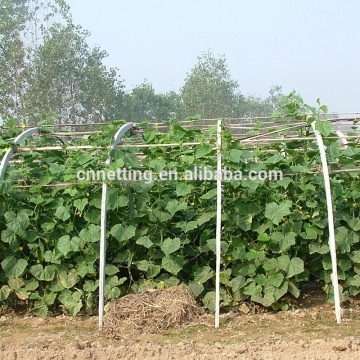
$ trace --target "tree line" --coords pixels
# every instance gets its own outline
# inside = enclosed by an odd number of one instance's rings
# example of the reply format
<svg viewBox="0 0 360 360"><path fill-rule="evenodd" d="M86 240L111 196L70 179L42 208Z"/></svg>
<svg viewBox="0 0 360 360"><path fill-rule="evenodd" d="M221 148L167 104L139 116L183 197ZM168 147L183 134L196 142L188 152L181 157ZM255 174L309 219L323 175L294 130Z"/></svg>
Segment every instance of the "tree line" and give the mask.
<svg viewBox="0 0 360 360"><path fill-rule="evenodd" d="M179 90L165 93L157 93L151 83L146 80L129 91L125 91L124 80L120 77L118 69L105 67L103 59L108 56L107 52L98 47L90 47L87 41L90 33L73 22L69 7L65 0L0 0L0 115L4 120L13 119L19 124L38 125L45 123L63 124L72 123L90 123L121 119L138 122L146 120L156 122L160 122L173 119L184 119L196 115L202 118L268 116L274 111L282 98L281 87L277 86L271 88L267 98L251 95L245 95L241 92L239 83L232 78L228 69L225 56L216 56L210 51L200 54L195 65L186 76L183 86Z"/></svg>

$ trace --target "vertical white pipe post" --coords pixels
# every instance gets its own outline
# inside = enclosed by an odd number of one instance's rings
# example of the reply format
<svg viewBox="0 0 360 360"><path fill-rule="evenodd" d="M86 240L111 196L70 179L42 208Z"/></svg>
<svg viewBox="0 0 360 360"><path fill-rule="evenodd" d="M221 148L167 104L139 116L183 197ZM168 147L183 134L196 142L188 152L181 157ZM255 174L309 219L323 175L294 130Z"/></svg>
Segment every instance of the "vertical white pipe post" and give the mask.
<svg viewBox="0 0 360 360"><path fill-rule="evenodd" d="M318 130L316 130L316 120L311 125L315 134L320 153L322 165L325 188L327 204L328 217L329 239L329 245L331 257L332 265L332 271L331 278L333 286L334 291L335 309L336 319L338 324L342 323L341 322L341 312L340 297L338 279L337 264L336 247L333 214L332 200L330 182L329 174L326 156L325 148L322 137Z"/></svg>
<svg viewBox="0 0 360 360"><path fill-rule="evenodd" d="M100 236L100 252L99 275L99 323L98 321L100 331L103 325L104 309L105 278L106 254L106 223L107 201L107 194L108 186L107 182L103 182L102 187L101 210L100 227L101 225ZM110 153L108 157L105 162L105 165L109 165L112 159L111 152L117 146L121 139L127 131L134 128L134 124L125 124L118 130L114 137L113 142L110 148Z"/></svg>
<svg viewBox="0 0 360 360"><path fill-rule="evenodd" d="M220 276L221 254L221 220L222 208L221 210L222 202L222 170L221 147L221 120L218 120L217 127L217 205L216 228L216 284L215 307L215 328L219 328L220 303Z"/></svg>
<svg viewBox="0 0 360 360"><path fill-rule="evenodd" d="M5 174L7 167L12 156L14 152L13 146L6 151L6 152L0 164L0 180L3 180L2 179ZM26 130L16 137L13 142L14 145L19 145L22 141L38 132L40 128L34 127L36 128L31 128Z"/></svg>

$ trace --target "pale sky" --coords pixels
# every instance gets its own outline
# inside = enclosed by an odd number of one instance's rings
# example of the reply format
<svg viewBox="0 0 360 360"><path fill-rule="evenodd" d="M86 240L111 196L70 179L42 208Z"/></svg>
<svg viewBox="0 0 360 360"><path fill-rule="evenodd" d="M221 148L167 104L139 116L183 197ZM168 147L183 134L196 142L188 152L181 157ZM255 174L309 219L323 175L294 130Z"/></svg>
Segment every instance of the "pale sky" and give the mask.
<svg viewBox="0 0 360 360"><path fill-rule="evenodd" d="M271 85L281 85L285 94L294 89L299 92L307 103L313 105L318 97L333 112L360 112L360 32L359 28L360 0L196 0L67 0L75 23L90 31L89 45L97 45L110 54L105 61L106 66L116 67L128 90L141 83L146 79L153 84L156 92L178 91L183 86L186 75L197 62L197 56L211 49L215 55L225 55L232 78L239 81L241 93L266 96Z"/></svg>

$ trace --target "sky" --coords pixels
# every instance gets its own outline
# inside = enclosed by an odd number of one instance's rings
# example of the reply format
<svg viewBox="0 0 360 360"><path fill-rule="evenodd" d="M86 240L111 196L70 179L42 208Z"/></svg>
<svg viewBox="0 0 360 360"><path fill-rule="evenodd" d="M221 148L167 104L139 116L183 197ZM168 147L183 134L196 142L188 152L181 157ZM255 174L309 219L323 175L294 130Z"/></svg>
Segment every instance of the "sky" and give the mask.
<svg viewBox="0 0 360 360"><path fill-rule="evenodd" d="M239 82L241 93L266 97L271 86L280 85L286 94L293 90L299 92L307 104L315 105L317 97L333 112L360 112L360 35L359 26L360 0L187 0L67 0L75 23L90 31L89 44L107 51L109 55L104 62L108 67L116 67L128 91L146 79L152 84L156 92L179 91L184 84L187 75L196 64L198 56L210 50L216 55L224 55L232 78Z"/></svg>

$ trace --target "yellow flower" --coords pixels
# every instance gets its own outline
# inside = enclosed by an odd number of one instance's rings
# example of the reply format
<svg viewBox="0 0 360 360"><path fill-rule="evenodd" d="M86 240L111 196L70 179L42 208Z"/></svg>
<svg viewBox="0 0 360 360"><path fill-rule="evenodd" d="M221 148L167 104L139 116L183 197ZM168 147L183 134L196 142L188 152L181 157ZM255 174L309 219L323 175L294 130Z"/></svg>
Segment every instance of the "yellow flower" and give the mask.
<svg viewBox="0 0 360 360"><path fill-rule="evenodd" d="M24 129L26 128L26 124L22 124L21 126L23 130Z"/></svg>
<svg viewBox="0 0 360 360"><path fill-rule="evenodd" d="M7 147L3 149L3 151L4 153L8 151L10 149Z"/></svg>
<svg viewBox="0 0 360 360"><path fill-rule="evenodd" d="M228 261L231 261L232 259L231 255L230 257L229 255L227 258Z"/></svg>

